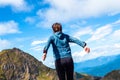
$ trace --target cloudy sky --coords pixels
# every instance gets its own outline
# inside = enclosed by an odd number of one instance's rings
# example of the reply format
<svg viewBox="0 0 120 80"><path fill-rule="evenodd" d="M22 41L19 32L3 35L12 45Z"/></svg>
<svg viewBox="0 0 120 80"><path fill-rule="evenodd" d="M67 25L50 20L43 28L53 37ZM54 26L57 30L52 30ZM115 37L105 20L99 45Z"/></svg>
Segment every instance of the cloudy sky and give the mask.
<svg viewBox="0 0 120 80"><path fill-rule="evenodd" d="M51 25L55 22L59 22L62 24L63 28L63 32L79 39L82 41L86 41L91 50L90 54L86 54L81 47L72 43L71 45L72 53L74 60L74 62L79 62L95 58L102 56L108 56L120 54L120 0L0 0L0 50L16 47L30 54L36 58L40 61L42 61L41 57L43 48L49 36L53 34L51 27ZM44 63L49 66L52 66L54 61L52 52L52 48L50 46L47 57L46 61Z"/></svg>

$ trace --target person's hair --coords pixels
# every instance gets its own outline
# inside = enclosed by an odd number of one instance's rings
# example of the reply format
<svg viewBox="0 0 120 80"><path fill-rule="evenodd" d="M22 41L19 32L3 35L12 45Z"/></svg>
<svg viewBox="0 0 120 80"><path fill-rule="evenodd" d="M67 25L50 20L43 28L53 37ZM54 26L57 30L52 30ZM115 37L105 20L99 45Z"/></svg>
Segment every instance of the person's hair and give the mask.
<svg viewBox="0 0 120 80"><path fill-rule="evenodd" d="M59 23L54 23L52 26L53 31L54 33L57 32L62 32L62 25Z"/></svg>

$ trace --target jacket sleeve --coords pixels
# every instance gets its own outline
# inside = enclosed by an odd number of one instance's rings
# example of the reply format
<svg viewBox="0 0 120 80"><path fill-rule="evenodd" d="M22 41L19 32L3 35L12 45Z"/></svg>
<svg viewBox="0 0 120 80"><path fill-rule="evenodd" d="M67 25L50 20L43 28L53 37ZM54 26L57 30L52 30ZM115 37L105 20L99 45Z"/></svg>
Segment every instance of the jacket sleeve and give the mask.
<svg viewBox="0 0 120 80"><path fill-rule="evenodd" d="M86 42L82 41L79 40L79 39L69 36L68 35L69 41L70 42L72 42L77 44L84 48L87 44Z"/></svg>
<svg viewBox="0 0 120 80"><path fill-rule="evenodd" d="M52 41L52 35L48 40L43 50L43 53L47 53L48 50Z"/></svg>

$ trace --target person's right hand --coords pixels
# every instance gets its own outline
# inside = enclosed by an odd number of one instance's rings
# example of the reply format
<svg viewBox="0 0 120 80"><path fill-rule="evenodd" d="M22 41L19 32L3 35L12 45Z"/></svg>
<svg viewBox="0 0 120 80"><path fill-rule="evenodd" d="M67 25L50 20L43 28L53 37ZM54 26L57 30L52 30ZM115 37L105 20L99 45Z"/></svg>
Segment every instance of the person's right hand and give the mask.
<svg viewBox="0 0 120 80"><path fill-rule="evenodd" d="M85 52L90 53L90 48L86 46L84 48Z"/></svg>
<svg viewBox="0 0 120 80"><path fill-rule="evenodd" d="M47 53L43 53L43 54L42 58L44 62L45 61Z"/></svg>

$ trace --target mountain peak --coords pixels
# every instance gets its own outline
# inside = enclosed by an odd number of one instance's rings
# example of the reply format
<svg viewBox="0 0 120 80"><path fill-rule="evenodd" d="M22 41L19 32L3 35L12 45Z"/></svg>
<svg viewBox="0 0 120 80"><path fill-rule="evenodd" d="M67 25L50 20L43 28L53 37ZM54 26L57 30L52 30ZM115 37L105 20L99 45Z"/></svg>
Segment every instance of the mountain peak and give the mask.
<svg viewBox="0 0 120 80"><path fill-rule="evenodd" d="M49 80L53 80L51 79L56 78L56 74L55 70L52 69L47 67L46 66L42 64L43 63L39 61L29 54L17 48L12 48L14 49L7 49L0 52L0 70L1 68L0 73L0 80L43 80L41 79Z"/></svg>

